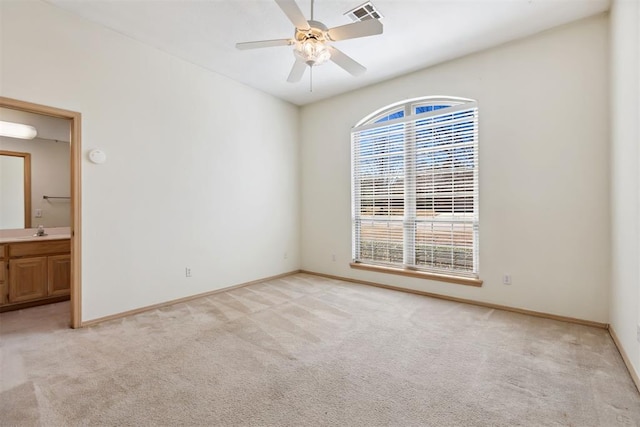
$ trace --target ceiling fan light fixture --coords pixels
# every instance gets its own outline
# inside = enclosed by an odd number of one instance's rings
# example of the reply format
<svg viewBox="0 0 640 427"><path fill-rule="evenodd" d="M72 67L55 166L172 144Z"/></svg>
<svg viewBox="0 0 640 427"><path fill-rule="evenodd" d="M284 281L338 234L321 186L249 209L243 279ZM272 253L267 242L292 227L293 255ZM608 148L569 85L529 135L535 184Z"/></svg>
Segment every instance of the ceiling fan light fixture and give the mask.
<svg viewBox="0 0 640 427"><path fill-rule="evenodd" d="M323 64L330 59L331 55L327 46L325 43L314 38L308 38L302 41L297 42L294 50L294 54L310 66L315 66Z"/></svg>
<svg viewBox="0 0 640 427"><path fill-rule="evenodd" d="M344 53L333 46L332 42L371 36L383 33L383 25L379 20L382 16L368 3L363 6L366 11L371 14L371 19L328 28L321 22L314 20L314 0L311 0L311 19L307 20L295 0L274 0L294 26L294 37L290 39L264 40L260 41L237 43L236 48L243 50L279 46L293 46L294 55L296 59L286 80L291 83L296 83L300 81L305 71L306 66L310 67L309 76L313 66L320 65L330 60L335 64L353 76L360 76L365 72L366 68Z"/></svg>

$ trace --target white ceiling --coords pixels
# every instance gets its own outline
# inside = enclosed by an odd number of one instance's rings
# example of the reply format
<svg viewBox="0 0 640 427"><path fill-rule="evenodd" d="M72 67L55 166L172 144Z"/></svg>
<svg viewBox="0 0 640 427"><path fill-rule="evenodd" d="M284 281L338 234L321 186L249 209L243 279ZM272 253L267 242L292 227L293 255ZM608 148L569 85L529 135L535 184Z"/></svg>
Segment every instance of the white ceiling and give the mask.
<svg viewBox="0 0 640 427"><path fill-rule="evenodd" d="M610 0L371 0L383 15L384 35L335 42L338 48L369 69L363 76L353 77L332 62L315 67L313 75L313 92L309 93L309 75L308 70L300 83L287 83L286 79L295 58L289 46L240 51L235 48L236 42L293 37L293 26L273 0L46 0L53 4L173 55L298 105L302 105L378 82L608 10ZM329 27L342 25L352 22L343 14L366 0L315 0L315 18ZM309 19L310 0L298 0L298 5Z"/></svg>

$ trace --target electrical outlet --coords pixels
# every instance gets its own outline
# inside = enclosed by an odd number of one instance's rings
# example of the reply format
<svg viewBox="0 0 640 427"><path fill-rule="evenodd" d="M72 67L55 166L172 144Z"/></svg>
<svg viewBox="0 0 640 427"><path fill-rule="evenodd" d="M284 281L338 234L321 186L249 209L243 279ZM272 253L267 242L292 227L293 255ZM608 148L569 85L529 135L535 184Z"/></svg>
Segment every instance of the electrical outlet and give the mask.
<svg viewBox="0 0 640 427"><path fill-rule="evenodd" d="M286 252L285 251L283 257L285 260L288 259L288 253Z"/></svg>
<svg viewBox="0 0 640 427"><path fill-rule="evenodd" d="M637 341L640 342L640 324L638 324L637 327Z"/></svg>
<svg viewBox="0 0 640 427"><path fill-rule="evenodd" d="M332 261L335 262L336 260L336 255L334 254L332 254Z"/></svg>
<svg viewBox="0 0 640 427"><path fill-rule="evenodd" d="M511 285L512 283L512 279L510 274L506 274L506 272L503 276L503 284L507 285Z"/></svg>
<svg viewBox="0 0 640 427"><path fill-rule="evenodd" d="M192 277L192 273L191 268L187 267L185 269L185 277Z"/></svg>
<svg viewBox="0 0 640 427"><path fill-rule="evenodd" d="M35 217L37 218L41 218L42 216L42 209L35 209Z"/></svg>

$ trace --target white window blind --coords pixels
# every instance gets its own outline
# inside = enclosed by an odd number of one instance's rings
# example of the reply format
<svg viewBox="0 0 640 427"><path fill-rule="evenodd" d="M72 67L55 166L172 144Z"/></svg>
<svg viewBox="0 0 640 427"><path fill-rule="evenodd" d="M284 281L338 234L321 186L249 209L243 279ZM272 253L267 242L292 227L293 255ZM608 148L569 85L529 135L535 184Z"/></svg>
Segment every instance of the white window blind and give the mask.
<svg viewBox="0 0 640 427"><path fill-rule="evenodd" d="M476 103L438 98L421 102L413 100L404 104L404 114L398 114L398 106L388 109L394 113L388 115L377 113L375 118L352 130L352 188L353 262L411 269L443 274L478 278L478 112Z"/></svg>

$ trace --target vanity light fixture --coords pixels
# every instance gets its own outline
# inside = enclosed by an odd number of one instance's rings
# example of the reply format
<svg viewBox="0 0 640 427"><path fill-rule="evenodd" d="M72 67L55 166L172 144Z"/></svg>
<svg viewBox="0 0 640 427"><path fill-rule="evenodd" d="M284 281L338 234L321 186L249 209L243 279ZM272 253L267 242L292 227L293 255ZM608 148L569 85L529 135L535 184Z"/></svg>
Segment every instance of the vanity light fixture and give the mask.
<svg viewBox="0 0 640 427"><path fill-rule="evenodd" d="M37 135L37 131L35 127L28 125L17 123L2 121L0 121L0 136L4 136L8 137L24 139L34 139Z"/></svg>

